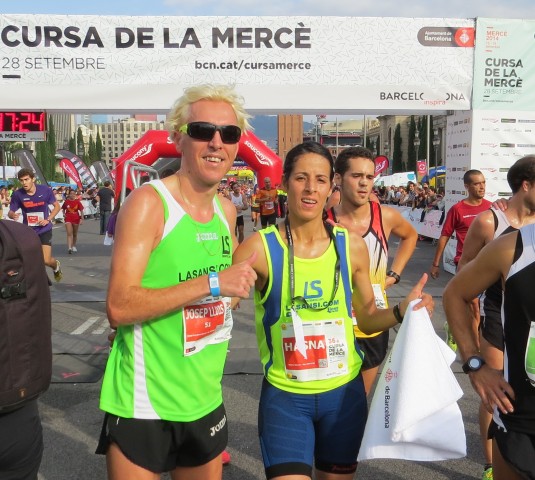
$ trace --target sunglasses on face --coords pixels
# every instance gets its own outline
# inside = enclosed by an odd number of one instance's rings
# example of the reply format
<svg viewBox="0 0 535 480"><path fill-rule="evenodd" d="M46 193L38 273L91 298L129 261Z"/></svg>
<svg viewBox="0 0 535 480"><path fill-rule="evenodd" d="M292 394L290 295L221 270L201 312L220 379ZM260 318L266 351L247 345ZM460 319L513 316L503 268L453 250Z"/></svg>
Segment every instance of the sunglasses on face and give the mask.
<svg viewBox="0 0 535 480"><path fill-rule="evenodd" d="M185 133L190 137L197 140L206 141L211 141L215 135L216 132L219 132L223 143L228 144L233 144L238 143L241 137L241 129L235 125L217 125L207 122L193 122L183 125L179 128L179 132Z"/></svg>

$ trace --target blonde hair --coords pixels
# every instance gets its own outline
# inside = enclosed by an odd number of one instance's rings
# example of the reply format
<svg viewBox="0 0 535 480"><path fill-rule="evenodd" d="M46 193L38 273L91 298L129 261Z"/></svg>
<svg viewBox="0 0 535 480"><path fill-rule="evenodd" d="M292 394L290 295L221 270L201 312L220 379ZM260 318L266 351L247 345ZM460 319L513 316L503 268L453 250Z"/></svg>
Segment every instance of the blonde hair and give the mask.
<svg viewBox="0 0 535 480"><path fill-rule="evenodd" d="M225 85L217 85L206 84L190 87L184 90L184 94L176 101L168 115L167 122L167 128L171 134L178 131L181 126L187 123L190 111L190 105L200 100L221 101L228 103L233 109L237 118L237 124L243 132L253 129L247 120L252 117L245 111L243 104L244 101L242 97L236 93L233 87Z"/></svg>

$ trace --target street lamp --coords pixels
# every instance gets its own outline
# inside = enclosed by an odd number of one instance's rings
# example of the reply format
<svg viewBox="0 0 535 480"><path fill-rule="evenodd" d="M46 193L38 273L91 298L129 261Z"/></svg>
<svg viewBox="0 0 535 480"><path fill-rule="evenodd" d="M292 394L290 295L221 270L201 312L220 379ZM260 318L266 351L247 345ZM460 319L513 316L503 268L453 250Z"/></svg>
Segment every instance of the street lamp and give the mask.
<svg viewBox="0 0 535 480"><path fill-rule="evenodd" d="M389 152L389 145L388 141L385 141L384 144L384 153L387 158L388 158Z"/></svg>
<svg viewBox="0 0 535 480"><path fill-rule="evenodd" d="M417 129L415 132L414 140L413 138L413 144L415 151L416 160L417 164L418 165L419 147L421 143L420 139L419 138L419 133ZM426 161L426 165L427 175L429 175L427 163L427 159ZM418 171L418 166L417 168Z"/></svg>
<svg viewBox="0 0 535 480"><path fill-rule="evenodd" d="M390 142L386 141L384 143L384 154L389 160L389 143ZM392 166L389 161L388 164L389 162L388 173L390 173L392 172Z"/></svg>
<svg viewBox="0 0 535 480"><path fill-rule="evenodd" d="M435 156L434 162L435 170L435 188L439 187L438 186L437 176L438 154L438 147L440 143L440 139L438 133L438 129L434 127L434 134L432 142L433 144Z"/></svg>
<svg viewBox="0 0 535 480"><path fill-rule="evenodd" d="M372 141L372 152L374 157L378 156L377 155L377 139L376 139Z"/></svg>

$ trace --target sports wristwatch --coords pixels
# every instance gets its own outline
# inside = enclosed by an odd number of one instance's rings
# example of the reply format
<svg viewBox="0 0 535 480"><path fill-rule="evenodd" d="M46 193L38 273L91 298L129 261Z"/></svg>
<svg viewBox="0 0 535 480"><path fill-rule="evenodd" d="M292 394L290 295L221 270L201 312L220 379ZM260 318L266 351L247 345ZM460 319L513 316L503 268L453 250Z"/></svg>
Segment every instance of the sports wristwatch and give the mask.
<svg viewBox="0 0 535 480"><path fill-rule="evenodd" d="M468 374L468 373L477 371L486 363L484 359L482 357L478 356L472 356L468 358L468 359L462 366L464 373Z"/></svg>
<svg viewBox="0 0 535 480"><path fill-rule="evenodd" d="M395 279L395 280L394 284L398 284L400 281L401 276L392 270L388 270L390 271L387 271L386 275Z"/></svg>

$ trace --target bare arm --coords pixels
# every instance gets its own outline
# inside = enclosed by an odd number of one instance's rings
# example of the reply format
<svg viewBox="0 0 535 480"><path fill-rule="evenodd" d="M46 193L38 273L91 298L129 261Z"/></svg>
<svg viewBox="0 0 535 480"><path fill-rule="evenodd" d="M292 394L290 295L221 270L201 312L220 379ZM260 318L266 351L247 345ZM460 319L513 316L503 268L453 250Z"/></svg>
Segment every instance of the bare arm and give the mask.
<svg viewBox="0 0 535 480"><path fill-rule="evenodd" d="M431 267L430 271L432 278L438 278L439 274L439 268L443 252L450 237L444 235L439 238L436 249L434 258Z"/></svg>
<svg viewBox="0 0 535 480"><path fill-rule="evenodd" d="M492 240L494 235L494 221L492 212L489 210L479 214L474 220L470 226L464 241L462 254L458 264L458 270L459 270L470 261L474 259L484 246Z"/></svg>
<svg viewBox="0 0 535 480"><path fill-rule="evenodd" d="M163 230L163 207L158 195L149 185L135 190L122 207L118 217L112 258L107 300L108 317L112 326L142 322L156 318L179 309L210 294L207 274L203 276L166 288L154 289L142 287L141 283L151 252L159 243ZM218 273L222 296L248 298L250 288L254 283L256 277L247 260Z"/></svg>
<svg viewBox="0 0 535 480"><path fill-rule="evenodd" d="M49 218L47 218L43 220L47 222L45 223L49 223L53 221L55 217L61 209L61 207L58 201L56 201L52 204L53 206L53 208L48 217Z"/></svg>
<svg viewBox="0 0 535 480"><path fill-rule="evenodd" d="M251 265L257 276L255 284L255 288L258 290L262 290L268 280L269 270L263 243L259 233L253 233L252 235L247 237L238 247L235 251L233 257L233 263L238 264L249 258L256 252L256 256L255 260Z"/></svg>
<svg viewBox="0 0 535 480"><path fill-rule="evenodd" d="M411 224L402 216L398 210L388 207L382 207L383 217L383 225L385 226L387 239L391 233L400 238L400 242L392 263L390 269L401 275L416 247L418 236L417 232ZM395 279L391 277L387 277L385 287L386 288L394 284Z"/></svg>
<svg viewBox="0 0 535 480"><path fill-rule="evenodd" d="M377 309L374 295L369 276L369 259L366 245L360 236L351 234L351 264L353 271L353 292L352 301L358 323L359 329L366 334L370 334L380 332L398 324L392 309ZM427 280L427 276L425 273L420 280L406 298L401 301L399 306L401 315L404 315L410 302L418 298L422 300L419 304L415 306L415 310L426 307L431 314L435 303L431 296L423 293L423 288Z"/></svg>
<svg viewBox="0 0 535 480"><path fill-rule="evenodd" d="M499 279L505 277L513 261L515 245L518 233L514 232L497 239L489 244L450 281L444 291L443 304L449 326L457 342L462 359L466 361L469 357L479 354L477 338L472 326L471 313L469 307L471 300ZM473 387L480 396L487 409L490 413L495 405L504 413L513 411L513 407L507 395L514 400L514 392L510 386L505 380L501 371L491 369L488 365L484 365L479 371L469 373Z"/></svg>

